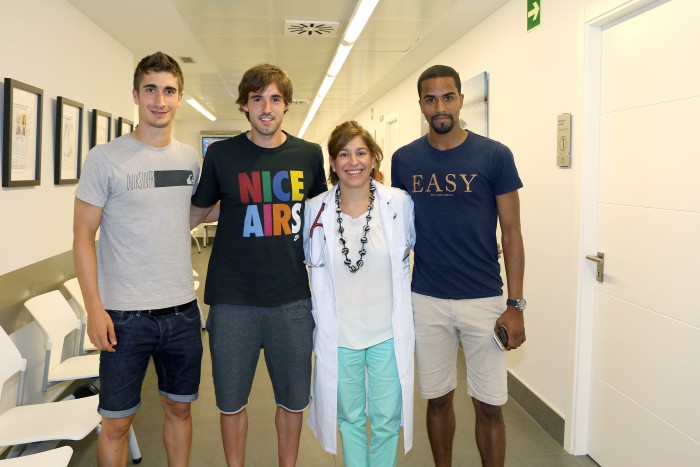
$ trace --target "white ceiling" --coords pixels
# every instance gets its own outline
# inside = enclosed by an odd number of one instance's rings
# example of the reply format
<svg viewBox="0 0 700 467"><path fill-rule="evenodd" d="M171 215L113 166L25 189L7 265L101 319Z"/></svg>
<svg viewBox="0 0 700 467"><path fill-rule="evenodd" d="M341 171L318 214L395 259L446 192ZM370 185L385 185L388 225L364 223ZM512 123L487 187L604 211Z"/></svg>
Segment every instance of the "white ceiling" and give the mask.
<svg viewBox="0 0 700 467"><path fill-rule="evenodd" d="M294 85L294 102L285 118L284 129L293 134L298 133L358 1L351 0L68 0L79 10L133 52L135 61L158 50L177 58L192 57L195 64L181 63L185 79L185 94L196 98L221 120L228 121L226 130L245 130L250 126L235 103L238 84L244 71L256 64L266 62L280 66L290 74ZM381 0L304 137L322 144L337 123L351 117L430 61L435 56L505 3L508 0ZM320 23L336 23L335 34L289 34L284 27L287 20L307 26ZM205 119L196 111L184 103L178 112L177 120Z"/></svg>

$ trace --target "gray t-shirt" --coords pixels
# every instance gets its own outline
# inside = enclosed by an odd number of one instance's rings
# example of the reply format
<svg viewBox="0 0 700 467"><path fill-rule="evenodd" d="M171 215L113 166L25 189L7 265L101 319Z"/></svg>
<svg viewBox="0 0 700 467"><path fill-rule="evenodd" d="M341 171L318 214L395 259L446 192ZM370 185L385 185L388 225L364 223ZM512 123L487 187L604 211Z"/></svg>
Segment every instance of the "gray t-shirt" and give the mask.
<svg viewBox="0 0 700 467"><path fill-rule="evenodd" d="M168 147L156 148L144 145L130 135L124 135L107 144L95 146L89 153L82 170L76 198L103 209L97 257L98 261L98 285L104 308L114 310L157 309L186 303L195 299L190 252L191 244L189 223L190 201L199 173L198 155L194 149L173 139Z"/></svg>

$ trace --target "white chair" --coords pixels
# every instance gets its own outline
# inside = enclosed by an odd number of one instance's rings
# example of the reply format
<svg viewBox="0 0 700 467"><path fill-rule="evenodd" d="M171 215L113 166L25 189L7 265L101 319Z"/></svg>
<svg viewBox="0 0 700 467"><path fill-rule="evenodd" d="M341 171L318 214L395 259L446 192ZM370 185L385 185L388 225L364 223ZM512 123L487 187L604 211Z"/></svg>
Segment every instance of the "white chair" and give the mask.
<svg viewBox="0 0 700 467"><path fill-rule="evenodd" d="M203 314L202 308L200 305L198 297L197 299L197 303L199 311L200 317L201 328L202 330L206 330L206 321ZM200 281L196 279L200 278L199 277L199 273L195 270L193 268L192 273L193 271L193 277L194 287L195 291L197 291L200 285Z"/></svg>
<svg viewBox="0 0 700 467"><path fill-rule="evenodd" d="M206 223L202 224L203 229L204 233L203 240L203 247L205 247L206 248L209 242L209 229L211 228L216 229L218 225L218 221L214 221L216 222Z"/></svg>
<svg viewBox="0 0 700 467"><path fill-rule="evenodd" d="M198 229L198 227L195 227L195 228L191 230L191 236L194 240L196 244L198 252L201 253L201 249L198 238L196 237L196 233ZM205 245L206 247L206 242Z"/></svg>
<svg viewBox="0 0 700 467"><path fill-rule="evenodd" d="M73 449L67 445L62 447L21 457L0 460L0 467L67 467L73 453Z"/></svg>
<svg viewBox="0 0 700 467"><path fill-rule="evenodd" d="M6 382L19 373L17 400L15 406L0 415L0 447L13 447L7 458L14 458L36 449L41 442L63 440L80 440L98 427L101 417L97 412L98 396L91 396L83 398L23 406L21 405L23 397L26 366L26 360L22 358L16 347L4 330L0 328L0 393ZM6 465L26 465L18 462ZM50 465L66 465L64 464L46 464ZM28 443L32 446L24 448ZM44 465L38 463L28 465Z"/></svg>
<svg viewBox="0 0 700 467"><path fill-rule="evenodd" d="M79 317L82 329L80 334L79 351L80 355L96 351L97 347L91 342L87 333L87 313L82 293L77 278L73 278L64 283L65 288L75 303L74 309Z"/></svg>
<svg viewBox="0 0 700 467"><path fill-rule="evenodd" d="M73 356L61 361L65 338L75 331L82 332L82 325L69 304L60 292L56 290L34 297L27 301L25 305L41 329L45 337L45 363L43 375L42 388L44 392L51 386L59 382L95 378L99 376L99 353L84 355Z"/></svg>
<svg viewBox="0 0 700 467"><path fill-rule="evenodd" d="M99 353L73 356L61 361L65 338L74 331L81 332L82 326L69 304L59 291L52 291L36 296L25 302L25 306L32 315L44 334L46 340L45 345L46 353L42 384L42 391L46 391L51 386L62 381L68 381L97 378L99 374ZM129 446L134 463L140 462L141 456L132 426L129 435Z"/></svg>

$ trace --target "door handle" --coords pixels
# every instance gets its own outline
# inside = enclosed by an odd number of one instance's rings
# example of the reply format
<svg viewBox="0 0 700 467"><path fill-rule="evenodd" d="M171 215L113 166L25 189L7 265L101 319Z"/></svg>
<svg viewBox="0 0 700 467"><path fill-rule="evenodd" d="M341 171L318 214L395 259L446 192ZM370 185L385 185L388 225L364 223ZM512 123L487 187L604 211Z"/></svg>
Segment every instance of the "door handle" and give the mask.
<svg viewBox="0 0 700 467"><path fill-rule="evenodd" d="M604 272L604 253L598 251L596 256L588 255L586 257L588 260L596 262L596 280L599 282L603 282Z"/></svg>

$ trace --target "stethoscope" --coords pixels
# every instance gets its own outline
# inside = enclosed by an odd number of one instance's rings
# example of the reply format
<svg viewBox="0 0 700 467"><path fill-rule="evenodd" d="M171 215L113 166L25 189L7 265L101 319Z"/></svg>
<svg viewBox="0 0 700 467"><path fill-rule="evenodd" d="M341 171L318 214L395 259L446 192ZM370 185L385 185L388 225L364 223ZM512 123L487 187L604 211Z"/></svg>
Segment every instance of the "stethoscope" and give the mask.
<svg viewBox="0 0 700 467"><path fill-rule="evenodd" d="M324 267L323 256L326 250L326 242L324 237L321 242L323 246L320 253L317 258L314 258L313 249L313 240L314 230L319 227L323 230L323 224L321 221L321 215L325 208L325 203L323 203L320 208L316 216L314 221L311 226L309 236L309 258L308 267Z"/></svg>
<svg viewBox="0 0 700 467"><path fill-rule="evenodd" d="M309 256L308 267L325 267L325 263L323 261L323 256L326 250L326 244L325 237L322 241L322 248L318 257L314 258L313 247L314 242L313 241L314 230L321 227L322 231L324 227L321 221L321 216L327 204L323 203L320 208L310 229L309 236ZM411 249L410 245L408 245L404 257L404 261L407 259ZM397 214L393 213L393 219L397 219Z"/></svg>

